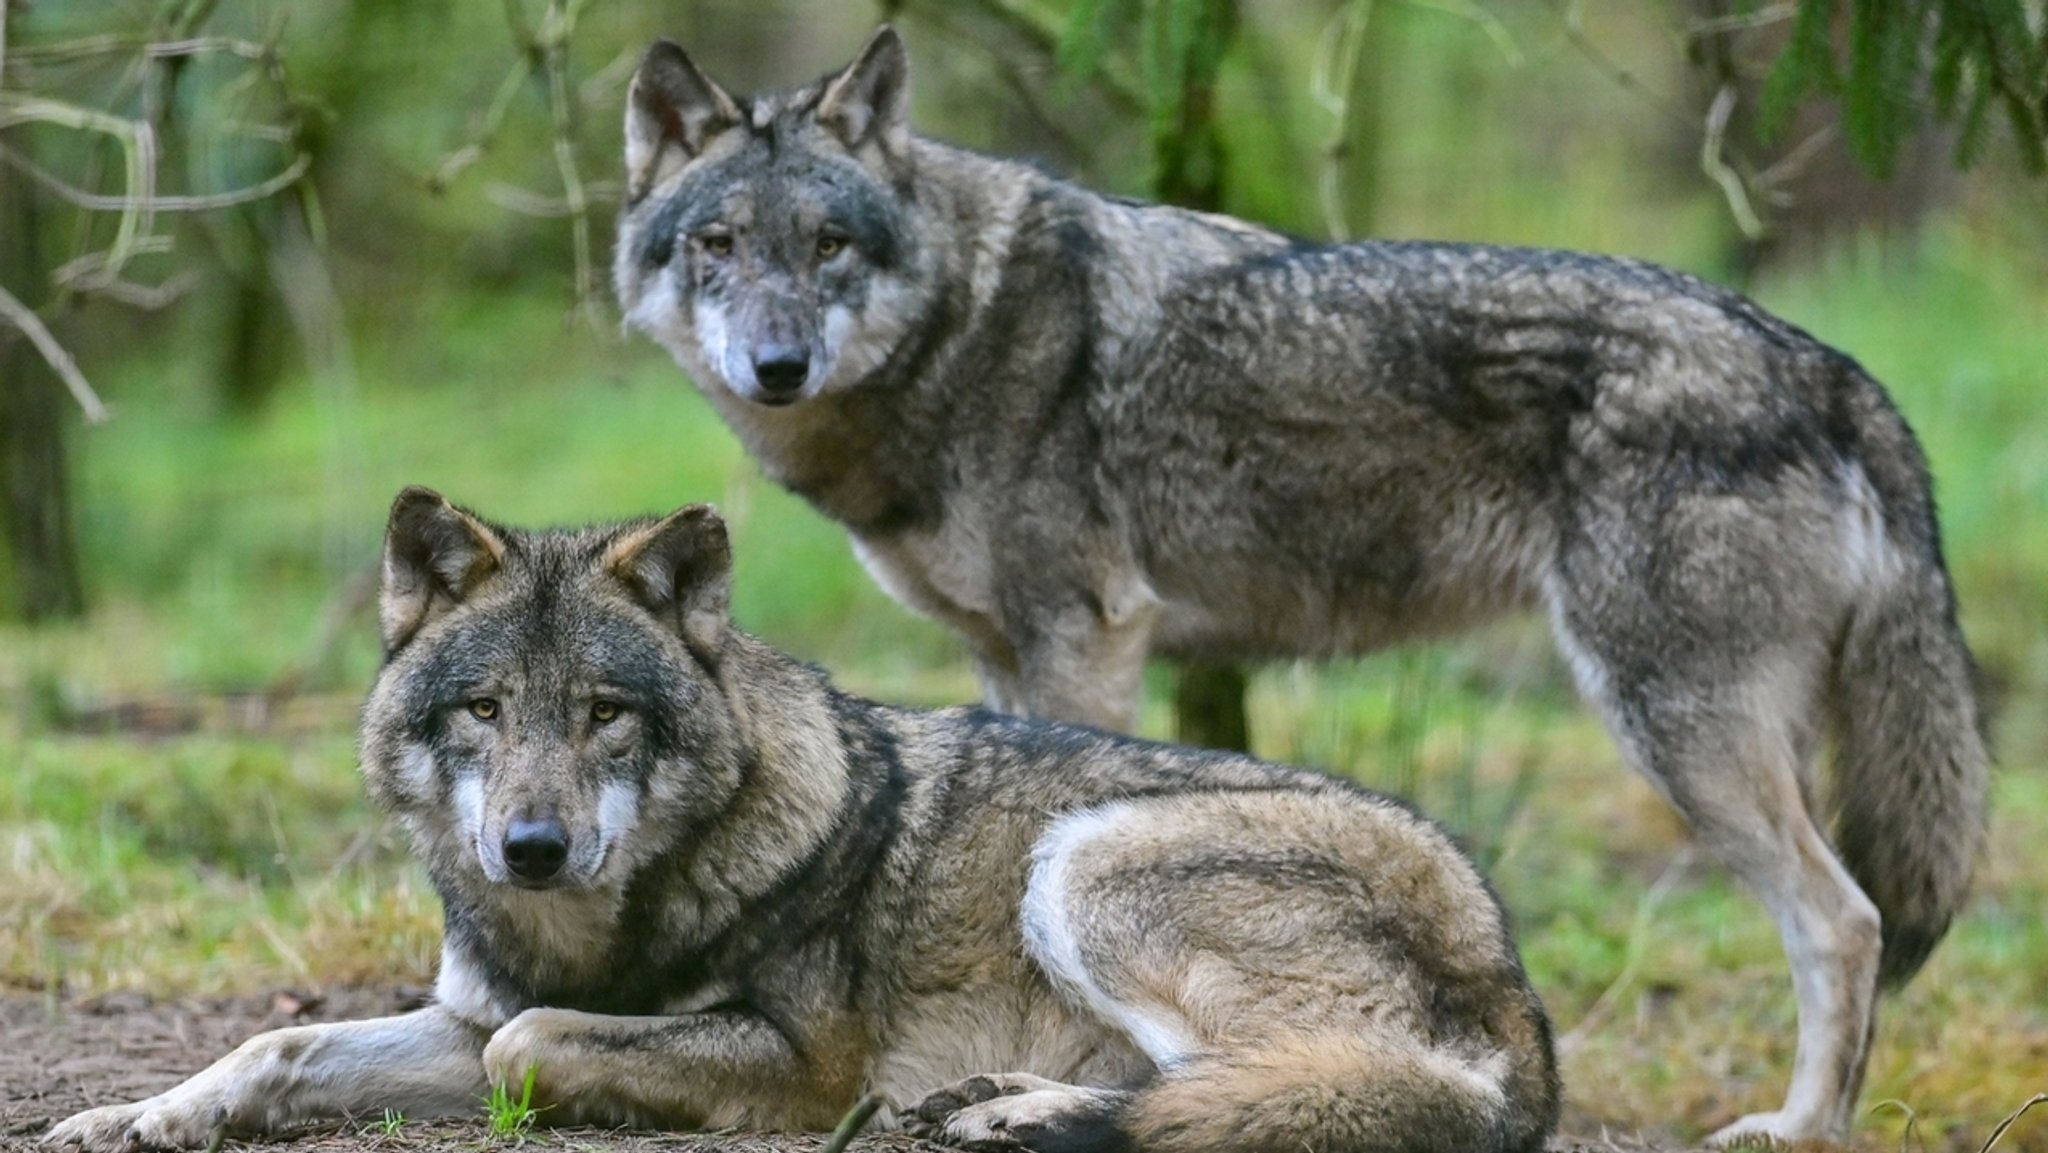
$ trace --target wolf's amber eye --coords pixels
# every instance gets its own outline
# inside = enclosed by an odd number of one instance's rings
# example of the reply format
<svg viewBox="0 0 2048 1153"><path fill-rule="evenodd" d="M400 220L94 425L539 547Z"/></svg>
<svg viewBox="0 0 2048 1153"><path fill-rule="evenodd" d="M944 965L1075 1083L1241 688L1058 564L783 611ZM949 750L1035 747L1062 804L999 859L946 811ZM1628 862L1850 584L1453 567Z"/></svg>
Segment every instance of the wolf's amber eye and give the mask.
<svg viewBox="0 0 2048 1153"><path fill-rule="evenodd" d="M700 243L705 251L710 255L719 258L724 258L730 256L733 250L733 241L731 235L719 234L711 234L700 237Z"/></svg>
<svg viewBox="0 0 2048 1153"><path fill-rule="evenodd" d="M593 721L599 724L609 723L618 717L620 710L618 705L610 701L601 700L594 703L591 708L591 717Z"/></svg>
<svg viewBox="0 0 2048 1153"><path fill-rule="evenodd" d="M491 698L479 698L469 702L468 711L479 720L490 721L497 717L499 710L498 702Z"/></svg>
<svg viewBox="0 0 2048 1153"><path fill-rule="evenodd" d="M817 244L817 252L820 258L829 260L839 254L845 248L845 242L841 237L830 235L819 236Z"/></svg>

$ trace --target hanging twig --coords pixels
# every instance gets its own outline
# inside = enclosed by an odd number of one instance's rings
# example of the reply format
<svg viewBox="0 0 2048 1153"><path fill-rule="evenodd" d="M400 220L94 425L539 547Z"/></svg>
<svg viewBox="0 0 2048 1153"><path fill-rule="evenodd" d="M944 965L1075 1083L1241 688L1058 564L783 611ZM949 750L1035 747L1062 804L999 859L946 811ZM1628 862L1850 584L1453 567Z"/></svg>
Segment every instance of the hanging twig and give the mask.
<svg viewBox="0 0 2048 1153"><path fill-rule="evenodd" d="M1479 26L1481 30L1492 42L1510 67L1521 67L1526 59L1501 18L1483 5L1469 0L1406 0L1411 6L1438 11L1465 19Z"/></svg>
<svg viewBox="0 0 2048 1153"><path fill-rule="evenodd" d="M1319 199L1329 240L1342 241L1350 238L1344 206L1343 179L1353 121L1353 94L1357 71L1366 43L1374 0L1352 0L1342 11L1332 16L1321 35L1310 79L1311 96L1332 118L1332 129L1324 144L1318 180Z"/></svg>
<svg viewBox="0 0 2048 1153"><path fill-rule="evenodd" d="M1668 103L1629 69L1617 63L1587 37L1581 27L1575 3L1564 3L1559 0L1545 0L1547 6L1557 18L1568 40L1593 66L1615 83L1631 92L1666 119L1691 127L1692 120Z"/></svg>
<svg viewBox="0 0 2048 1153"><path fill-rule="evenodd" d="M93 424L104 423L112 414L77 367L75 361L49 331L39 316L0 285L0 316L20 330L36 348L38 352L65 384L83 411L86 420Z"/></svg>
<svg viewBox="0 0 2048 1153"><path fill-rule="evenodd" d="M1738 90L1733 84L1723 84L1708 109L1701 145L1700 162L1702 170L1721 190L1739 230L1750 242L1762 239L1767 231L1752 203L1749 190L1742 177L1725 159L1724 146L1727 125L1737 102Z"/></svg>
<svg viewBox="0 0 2048 1153"><path fill-rule="evenodd" d="M520 89L533 74L532 63L523 58L506 75L492 101L478 130L464 146L448 154L427 181L429 190L437 194L445 191L464 170L482 158L494 140L512 103Z"/></svg>
<svg viewBox="0 0 2048 1153"><path fill-rule="evenodd" d="M559 0L553 0L548 9L549 25L544 31L544 67L548 78L555 163L563 185L565 203L570 218L575 275L576 313L596 327L599 304L596 273L592 256L590 206L574 153L575 112L567 74L568 41L578 15L588 0L569 0L565 9Z"/></svg>
<svg viewBox="0 0 2048 1153"><path fill-rule="evenodd" d="M568 76L568 53L577 23L590 0L549 0L539 27L529 27L519 0L504 0L505 14L519 58L502 80L477 129L466 144L447 154L427 181L430 191L444 193L463 172L483 158L494 142L520 90L537 75L545 80L551 127L551 150L563 194L558 211L553 200L494 183L486 192L496 203L515 211L538 208L532 215L567 217L571 223L576 315L594 320L599 300L597 272L593 254L591 208L597 187L585 184L575 154L577 119L583 104L594 98L589 83L573 89Z"/></svg>
<svg viewBox="0 0 2048 1153"><path fill-rule="evenodd" d="M123 173L118 196L97 192L99 150L94 150L87 185L74 184L32 162L18 151L0 143L0 160L21 172L41 188L86 213L118 213L112 240L105 248L83 252L91 235L89 217L79 217L77 253L50 274L60 291L54 308L62 309L71 293L94 294L143 308L164 308L191 284L190 276L174 277L158 286L124 280L122 273L134 257L171 250L172 237L155 232L157 214L212 211L262 200L303 182L311 167L311 155L296 147L281 171L255 185L198 195L157 196L159 150L156 119L161 112L153 90L142 93L142 115L131 116L7 87L10 48L19 60L71 60L126 53L134 56L110 100L110 106L124 106L152 64L210 53L234 55L261 65L245 79L267 76L285 106L285 123L268 127L266 137L293 146L299 138L300 116L285 76L275 36L267 43L233 37L193 35L211 14L218 0L187 4L152 37L94 36L38 46L11 46L5 38L5 0L0 0L0 129L34 122L106 137L118 145ZM39 314L1 289L0 318L22 331L65 384L91 423L105 422L110 412Z"/></svg>

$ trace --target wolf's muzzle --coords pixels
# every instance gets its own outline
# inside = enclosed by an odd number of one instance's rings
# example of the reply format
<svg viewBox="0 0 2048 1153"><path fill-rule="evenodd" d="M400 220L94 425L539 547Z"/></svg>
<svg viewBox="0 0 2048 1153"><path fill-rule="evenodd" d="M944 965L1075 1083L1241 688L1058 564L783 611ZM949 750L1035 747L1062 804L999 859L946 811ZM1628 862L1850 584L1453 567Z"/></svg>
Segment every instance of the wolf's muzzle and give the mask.
<svg viewBox="0 0 2048 1153"><path fill-rule="evenodd" d="M508 829L503 844L503 853L506 864L519 883L533 885L544 883L552 879L560 872L569 855L569 840L567 831L559 820L551 817L538 820L514 821Z"/></svg>
<svg viewBox="0 0 2048 1153"><path fill-rule="evenodd" d="M784 404L795 400L808 379L810 366L809 354L802 349L781 345L769 345L756 351L753 366L755 375L760 387L762 400L772 404Z"/></svg>

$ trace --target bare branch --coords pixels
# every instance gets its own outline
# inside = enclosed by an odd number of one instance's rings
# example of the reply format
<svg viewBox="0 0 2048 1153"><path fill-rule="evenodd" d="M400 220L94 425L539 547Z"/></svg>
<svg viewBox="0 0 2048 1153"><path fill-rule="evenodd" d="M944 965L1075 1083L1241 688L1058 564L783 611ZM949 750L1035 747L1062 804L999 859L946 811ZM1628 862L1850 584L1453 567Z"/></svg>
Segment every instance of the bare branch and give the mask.
<svg viewBox="0 0 2048 1153"><path fill-rule="evenodd" d="M111 417L110 412L78 368L73 358L52 335L39 316L0 285L0 319L4 319L26 335L42 357L63 381L82 410L87 421L93 424L103 423Z"/></svg>
<svg viewBox="0 0 2048 1153"><path fill-rule="evenodd" d="M624 92L631 77L639 64L642 53L639 48L629 46L613 58L610 62L587 77L578 87L578 101L586 107L607 101Z"/></svg>
<svg viewBox="0 0 2048 1153"><path fill-rule="evenodd" d="M1823 125L1754 177L1752 183L1768 203L1782 206L1792 200L1783 187L1797 176L1822 149L1836 138L1837 133L1832 125Z"/></svg>
<svg viewBox="0 0 2048 1153"><path fill-rule="evenodd" d="M1321 36L1310 80L1311 95L1333 118L1332 130L1323 147L1323 160L1318 177L1319 197L1329 238L1340 242L1349 238L1343 200L1343 168L1353 121L1353 94L1358 66L1364 50L1374 0L1352 0L1346 8L1332 17Z"/></svg>
<svg viewBox="0 0 2048 1153"><path fill-rule="evenodd" d="M106 250L105 275L112 280L135 251L136 242L150 235L155 209L153 205L156 170L155 130L145 121L127 119L93 109L46 98L0 91L0 129L18 123L43 122L111 136L121 143L130 195L122 209L113 244Z"/></svg>
<svg viewBox="0 0 2048 1153"><path fill-rule="evenodd" d="M1798 3L1777 3L1746 13L1739 12L1717 17L1700 19L1689 22L1684 30L1688 38L1697 39L1770 26L1793 18L1798 12Z"/></svg>
<svg viewBox="0 0 2048 1153"><path fill-rule="evenodd" d="M1013 0L972 0L972 6L1023 39L1048 58L1055 59L1059 56L1062 36L1060 30L1046 18ZM1104 60L1094 77L1102 92L1119 110L1127 113L1142 109L1146 103L1140 83ZM934 3L918 6L926 16L935 17L950 5Z"/></svg>
<svg viewBox="0 0 2048 1153"><path fill-rule="evenodd" d="M535 68L530 58L524 56L506 75L486 112L483 122L468 144L448 154L427 181L429 189L437 194L446 190L464 170L482 158L499 131L512 102L521 88L534 73Z"/></svg>
<svg viewBox="0 0 2048 1153"><path fill-rule="evenodd" d="M1527 60L1504 22L1494 12L1473 0L1406 0L1411 6L1438 11L1465 19L1479 26L1480 30L1491 40L1505 61L1512 67L1521 67Z"/></svg>
<svg viewBox="0 0 2048 1153"><path fill-rule="evenodd" d="M592 252L590 206L574 152L574 110L567 74L567 43L581 1L571 0L567 9L563 9L558 0L549 6L551 42L545 46L545 68L548 78L553 130L553 152L564 190L564 199L571 222L577 311L594 319L597 296L596 275Z"/></svg>
<svg viewBox="0 0 2048 1153"><path fill-rule="evenodd" d="M548 196L501 181L491 181L486 184L484 191L486 197L499 207L522 215L546 219L563 219L574 215L574 210L565 199ZM590 182L584 187L590 203L610 203L618 200L619 188L617 181Z"/></svg>
<svg viewBox="0 0 2048 1153"><path fill-rule="evenodd" d="M311 154L300 153L284 170L259 183L214 194L156 197L147 206L156 212L173 213L200 212L241 205L270 197L302 179L311 168ZM135 197L98 195L70 184L0 142L0 160L28 175L40 185L74 206L93 211L126 212L141 206Z"/></svg>
<svg viewBox="0 0 2048 1153"><path fill-rule="evenodd" d="M1721 190L1738 228L1746 239L1753 241L1761 239L1767 230L1756 212L1747 187L1739 173L1727 163L1724 153L1726 129L1738 99L1738 90L1733 84L1724 84L1717 93L1707 113L1701 147L1700 162L1702 170Z"/></svg>
<svg viewBox="0 0 2048 1153"><path fill-rule="evenodd" d="M162 42L139 36L99 35L41 45L22 46L17 55L26 60L54 62L89 58L97 56L140 54L150 59L218 53L230 54L253 60L261 59L271 51L270 45L233 37L202 37Z"/></svg>
<svg viewBox="0 0 2048 1153"><path fill-rule="evenodd" d="M112 279L115 273L108 270L111 254L107 249L83 253L59 266L52 272L52 280L67 292L74 291L89 293L97 291L101 284ZM174 238L164 235L154 235L137 239L126 256L131 259L138 256L168 253L174 249Z"/></svg>
<svg viewBox="0 0 2048 1153"><path fill-rule="evenodd" d="M1668 119L1690 127L1692 119L1673 107L1630 70L1617 63L1587 37L1581 27L1576 4L1558 0L1545 0L1546 5L1557 18L1568 40L1597 69L1609 77L1613 82L1635 94L1647 105Z"/></svg>
<svg viewBox="0 0 2048 1153"><path fill-rule="evenodd" d="M90 295L101 296L127 306L145 311L159 311L167 308L189 292L198 282L198 275L188 270L174 276L160 285L147 285L125 280L114 280L99 284L86 291Z"/></svg>

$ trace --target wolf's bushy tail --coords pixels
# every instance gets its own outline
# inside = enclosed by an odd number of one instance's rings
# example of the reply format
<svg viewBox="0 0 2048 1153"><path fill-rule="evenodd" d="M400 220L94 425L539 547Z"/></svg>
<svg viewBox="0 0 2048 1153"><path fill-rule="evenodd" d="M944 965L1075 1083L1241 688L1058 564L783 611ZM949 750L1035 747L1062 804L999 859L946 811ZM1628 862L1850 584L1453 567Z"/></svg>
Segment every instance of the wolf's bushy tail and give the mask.
<svg viewBox="0 0 2048 1153"><path fill-rule="evenodd" d="M1532 1057L1516 1068L1510 1050L1485 1061L1474 1061L1411 1041L1356 1035L1291 1036L1222 1055L1205 1056L1165 1072L1133 1096L1117 1121L1123 1146L1144 1153L1397 1153L1536 1153L1557 1121L1557 1090L1554 1069Z"/></svg>
<svg viewBox="0 0 2048 1153"><path fill-rule="evenodd" d="M1915 558L1853 612L1836 670L1840 744L1834 787L1837 845L1846 867L1880 911L1882 930L1881 982L1889 988L1904 983L1918 970L1962 907L1984 834L1989 780L1988 755L1980 732L1971 661L1953 617L1946 579L1937 566Z"/></svg>
<svg viewBox="0 0 2048 1153"><path fill-rule="evenodd" d="M1990 771L1974 684L1974 665L1956 620L1954 595L1944 566L1928 477L1916 443L1895 411L1879 400L1863 416L1864 460L1884 513L1882 556L1870 563L1865 596L1852 612L1834 672L1839 752L1833 784L1836 845L1846 867L1878 908L1882 921L1881 984L1901 985L1918 970L1962 907L1985 832Z"/></svg>

